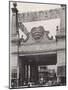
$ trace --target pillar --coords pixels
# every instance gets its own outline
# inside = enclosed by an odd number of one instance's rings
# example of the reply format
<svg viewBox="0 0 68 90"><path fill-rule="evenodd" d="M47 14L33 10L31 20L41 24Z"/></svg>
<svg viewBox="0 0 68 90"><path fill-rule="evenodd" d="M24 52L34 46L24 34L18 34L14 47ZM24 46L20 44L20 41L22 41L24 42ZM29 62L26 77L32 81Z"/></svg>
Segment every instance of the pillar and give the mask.
<svg viewBox="0 0 68 90"><path fill-rule="evenodd" d="M28 65L28 82L30 82L30 65Z"/></svg>
<svg viewBox="0 0 68 90"><path fill-rule="evenodd" d="M11 20L10 24L11 24L10 28L11 26L10 31L10 81L11 82L11 79L14 79L15 81L15 86L13 87L17 87L18 85L19 74L19 70L18 63L19 65L18 61L19 57L18 59L18 50L19 52L18 48L19 49L17 44L18 42L17 43L18 38L17 27L17 15L18 11L16 7L17 5L18 4L14 3L13 4L12 12L10 13L11 15L10 20ZM17 77L12 77L12 73L15 73L15 72L12 71L16 70L16 76ZM12 83L10 83L10 85L10 86L12 89L11 85Z"/></svg>

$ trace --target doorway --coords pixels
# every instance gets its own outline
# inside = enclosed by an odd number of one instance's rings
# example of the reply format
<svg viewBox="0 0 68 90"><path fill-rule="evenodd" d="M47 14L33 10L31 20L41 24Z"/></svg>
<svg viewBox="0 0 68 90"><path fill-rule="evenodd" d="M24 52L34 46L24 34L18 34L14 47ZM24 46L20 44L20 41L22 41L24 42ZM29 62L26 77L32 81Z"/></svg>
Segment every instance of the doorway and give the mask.
<svg viewBox="0 0 68 90"><path fill-rule="evenodd" d="M49 72L44 72L41 73L41 72L39 73L38 67L40 66L44 66L45 64L45 66L50 65L56 65L57 61L57 55L55 54L45 54L43 55L34 55L24 56L20 56L19 59L19 85L21 86L28 85L28 84L30 81L32 85L36 85L40 83L39 82L40 73L42 74L40 75L44 75L43 76L47 74ZM46 78L46 77L47 76L43 77ZM45 70L46 70L46 69L45 68Z"/></svg>

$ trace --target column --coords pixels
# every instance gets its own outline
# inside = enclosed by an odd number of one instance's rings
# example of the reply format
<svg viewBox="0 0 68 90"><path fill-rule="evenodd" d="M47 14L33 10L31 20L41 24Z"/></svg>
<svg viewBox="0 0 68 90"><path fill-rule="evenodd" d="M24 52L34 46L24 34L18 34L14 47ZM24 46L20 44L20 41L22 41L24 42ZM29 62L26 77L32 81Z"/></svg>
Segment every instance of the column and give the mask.
<svg viewBox="0 0 68 90"><path fill-rule="evenodd" d="M16 69L17 73L17 75L16 79L15 79L17 83L16 83L15 87L19 86L18 85L19 73L19 67L18 63L19 65L18 61L19 57L18 53L19 49L17 44L15 44L19 42L17 42L18 38L17 27L17 15L18 11L16 7L18 5L15 3L13 3L12 14L11 12L12 19L11 23L9 24L11 24L10 35L10 69L13 70L11 69ZM18 54L13 54L16 53ZM10 17L10 19L11 19L11 18ZM14 68L15 67L17 68ZM11 73L12 75L12 72ZM11 77L11 79L12 79L12 78Z"/></svg>
<svg viewBox="0 0 68 90"><path fill-rule="evenodd" d="M28 82L30 82L30 65L28 65Z"/></svg>

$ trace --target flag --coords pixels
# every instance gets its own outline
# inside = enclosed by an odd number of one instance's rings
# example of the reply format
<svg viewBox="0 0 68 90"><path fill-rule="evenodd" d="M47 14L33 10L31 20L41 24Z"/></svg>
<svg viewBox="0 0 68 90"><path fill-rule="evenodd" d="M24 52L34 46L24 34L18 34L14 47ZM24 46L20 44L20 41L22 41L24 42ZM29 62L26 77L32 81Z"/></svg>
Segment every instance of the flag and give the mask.
<svg viewBox="0 0 68 90"><path fill-rule="evenodd" d="M26 42L29 38L29 33L27 29L24 25L24 23L23 25L20 21L19 23L19 38L23 40L23 42Z"/></svg>

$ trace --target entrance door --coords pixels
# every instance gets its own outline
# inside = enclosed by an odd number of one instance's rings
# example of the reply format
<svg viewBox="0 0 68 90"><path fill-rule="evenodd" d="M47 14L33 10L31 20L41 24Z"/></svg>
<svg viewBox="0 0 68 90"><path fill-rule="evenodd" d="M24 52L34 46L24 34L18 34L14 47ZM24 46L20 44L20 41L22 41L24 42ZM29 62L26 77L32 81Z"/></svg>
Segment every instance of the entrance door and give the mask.
<svg viewBox="0 0 68 90"><path fill-rule="evenodd" d="M31 65L30 68L30 81L34 83L35 85L38 81L38 65L34 64L35 65Z"/></svg>
<svg viewBox="0 0 68 90"><path fill-rule="evenodd" d="M20 57L19 68L19 86L29 85L28 84L28 82L30 82L34 84L36 84L38 80L38 65L34 62L29 60L27 56L27 61L29 62L26 62L26 60L23 56L21 59Z"/></svg>

